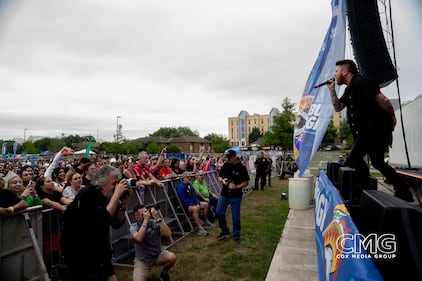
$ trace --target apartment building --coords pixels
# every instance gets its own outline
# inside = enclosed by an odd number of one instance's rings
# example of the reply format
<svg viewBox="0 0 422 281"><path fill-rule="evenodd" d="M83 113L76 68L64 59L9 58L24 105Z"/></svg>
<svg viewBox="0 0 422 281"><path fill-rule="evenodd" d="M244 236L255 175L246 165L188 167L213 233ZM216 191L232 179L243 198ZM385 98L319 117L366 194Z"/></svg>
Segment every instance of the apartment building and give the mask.
<svg viewBox="0 0 422 281"><path fill-rule="evenodd" d="M270 131L273 124L274 117L281 113L277 108L272 108L268 114L261 115L256 113L251 115L246 110L241 110L237 117L228 117L228 138L231 146L246 146L249 144L248 141L249 135L254 128L258 128L262 134Z"/></svg>

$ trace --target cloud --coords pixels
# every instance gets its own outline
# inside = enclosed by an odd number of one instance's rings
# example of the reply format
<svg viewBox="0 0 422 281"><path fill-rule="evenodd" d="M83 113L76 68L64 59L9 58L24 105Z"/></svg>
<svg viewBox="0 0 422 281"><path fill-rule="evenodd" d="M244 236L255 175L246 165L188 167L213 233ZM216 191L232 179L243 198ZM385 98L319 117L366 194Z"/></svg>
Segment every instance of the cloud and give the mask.
<svg viewBox="0 0 422 281"><path fill-rule="evenodd" d="M201 136L211 133L227 135L227 118L235 116L243 109L251 113L267 114L273 106L280 108L283 99L288 96L294 104L299 101L305 83L320 48L331 17L330 0L305 0L300 2L241 0L225 1L220 0L140 1L123 0L119 1L104 0L88 1L77 0L57 1L53 0L21 1L10 1L0 7L0 68L2 100L0 107L1 139L19 137L27 127L27 135L90 134L111 141L116 129L116 116L122 116L123 135L130 139L145 136L163 127L186 126L199 131ZM399 32L403 45L398 45L413 55L399 56L403 79L407 79L405 97L413 97L417 90L413 81L420 59L415 59L421 46L420 38L411 24L422 23L416 14L405 22L409 38ZM410 0L398 8L400 20L411 5Z"/></svg>

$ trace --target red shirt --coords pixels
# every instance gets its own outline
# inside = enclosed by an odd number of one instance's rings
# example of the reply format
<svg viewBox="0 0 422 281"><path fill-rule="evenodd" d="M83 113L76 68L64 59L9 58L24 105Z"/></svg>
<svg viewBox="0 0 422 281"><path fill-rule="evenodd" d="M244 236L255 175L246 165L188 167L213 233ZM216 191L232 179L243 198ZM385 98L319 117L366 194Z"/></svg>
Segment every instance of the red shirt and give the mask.
<svg viewBox="0 0 422 281"><path fill-rule="evenodd" d="M160 173L162 176L166 176L170 174L172 172L170 168L164 168L164 167L160 169Z"/></svg>
<svg viewBox="0 0 422 281"><path fill-rule="evenodd" d="M145 165L142 168L138 163L135 167L135 169L138 173L139 174L141 179L146 180L150 179L149 173L150 175L150 170L149 166Z"/></svg>

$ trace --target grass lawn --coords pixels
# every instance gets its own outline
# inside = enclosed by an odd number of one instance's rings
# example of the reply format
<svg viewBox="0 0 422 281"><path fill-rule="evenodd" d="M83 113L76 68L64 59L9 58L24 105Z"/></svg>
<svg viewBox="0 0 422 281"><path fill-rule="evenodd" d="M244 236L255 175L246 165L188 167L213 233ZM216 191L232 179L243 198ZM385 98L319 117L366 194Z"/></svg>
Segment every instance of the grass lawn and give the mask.
<svg viewBox="0 0 422 281"><path fill-rule="evenodd" d="M229 238L219 242L216 238L221 230L217 227L209 230L210 235L206 237L200 236L194 232L168 249L176 254L177 258L176 264L169 273L171 281L177 281L201 280L224 281L243 280L256 281L265 280L272 258L280 238L288 213L288 200L280 200L280 194L287 191L288 181L274 178L271 187L266 187L264 191L254 191L243 198L241 209L241 221L242 225L241 236L242 241L239 245ZM132 281L132 267L115 266L116 274L119 281ZM162 267L154 267L154 275L152 280L157 280ZM229 207L227 214L228 224L231 230L231 212Z"/></svg>

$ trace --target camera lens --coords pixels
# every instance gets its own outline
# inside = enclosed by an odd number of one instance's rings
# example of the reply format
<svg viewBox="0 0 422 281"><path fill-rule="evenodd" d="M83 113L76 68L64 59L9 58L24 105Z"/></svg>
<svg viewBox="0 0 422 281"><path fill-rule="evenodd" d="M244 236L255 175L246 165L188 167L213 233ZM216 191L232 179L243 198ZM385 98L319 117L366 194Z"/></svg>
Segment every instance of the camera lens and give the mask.
<svg viewBox="0 0 422 281"><path fill-rule="evenodd" d="M128 178L130 179L127 179L127 183L129 187L136 187L136 179L132 178Z"/></svg>

